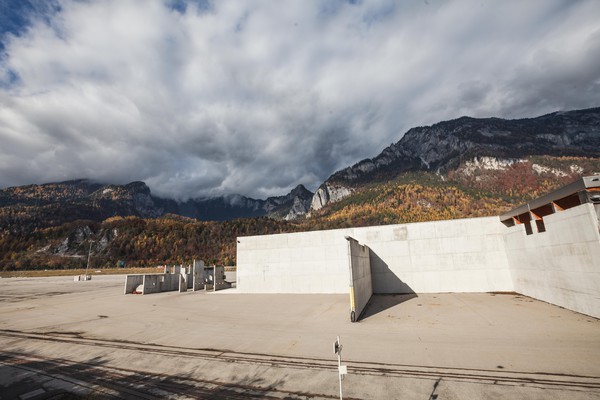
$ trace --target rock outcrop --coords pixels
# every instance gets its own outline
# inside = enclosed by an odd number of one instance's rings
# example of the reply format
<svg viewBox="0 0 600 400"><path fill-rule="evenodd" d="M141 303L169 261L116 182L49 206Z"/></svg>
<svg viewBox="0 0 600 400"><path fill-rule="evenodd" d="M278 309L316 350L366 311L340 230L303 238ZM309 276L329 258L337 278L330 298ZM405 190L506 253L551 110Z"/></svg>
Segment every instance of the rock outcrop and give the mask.
<svg viewBox="0 0 600 400"><path fill-rule="evenodd" d="M534 155L596 157L600 157L600 108L564 112L557 112L534 118L508 120L497 118L477 118L463 117L429 126L412 128L396 143L389 146L374 158L362 160L354 165L334 173L316 192L311 203L311 210L318 210L328 203L338 201L351 193L351 187L374 180L390 180L402 172L424 170L445 172L456 168L463 163L477 158L482 159L512 160ZM331 188L345 188L333 195Z"/></svg>
<svg viewBox="0 0 600 400"><path fill-rule="evenodd" d="M474 118L466 117L408 130L399 141L386 148L376 157L363 160L330 176L314 194L300 184L286 195L268 198L264 200L235 195L178 202L153 196L145 182L133 182L126 185L108 185L87 180L76 180L50 184L13 187L0 190L0 229L15 231L53 226L76 220L88 220L101 221L112 216L136 216L146 218L156 218L170 213L205 220L227 220L238 218L266 216L285 220L295 219L351 195L361 185L376 181L388 181L407 171L433 171L441 174L461 168L462 173L493 169L505 169L529 156L553 156L600 157L600 107L591 109L552 113L536 118L508 120L496 118ZM557 176L565 176L582 168L573 164L570 171L562 171L552 167L534 164L532 168L538 174L551 173Z"/></svg>
<svg viewBox="0 0 600 400"><path fill-rule="evenodd" d="M336 202L348 196L352 193L352 189L341 185L328 182L326 182L317 189L311 200L310 207L311 210L319 210L327 204L332 202Z"/></svg>
<svg viewBox="0 0 600 400"><path fill-rule="evenodd" d="M302 185L299 185L286 195L282 196L269 197L265 200L258 199L254 199L239 195L232 195L213 198L199 199L193 199L181 204L179 214L189 217L205 220L226 220L237 218L268 216L274 218L290 220L306 214L310 208L310 204L313 194Z"/></svg>

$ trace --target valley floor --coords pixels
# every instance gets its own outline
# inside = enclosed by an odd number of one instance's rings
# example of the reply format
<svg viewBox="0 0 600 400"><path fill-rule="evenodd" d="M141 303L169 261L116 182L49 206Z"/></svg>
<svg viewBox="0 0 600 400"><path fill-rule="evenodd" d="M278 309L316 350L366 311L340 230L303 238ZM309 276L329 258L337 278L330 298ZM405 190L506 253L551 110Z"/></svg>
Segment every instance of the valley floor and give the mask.
<svg viewBox="0 0 600 400"><path fill-rule="evenodd" d="M600 399L600 320L595 319L516 294L420 294L416 296L375 296L360 323L349 322L347 295L252 295L236 293L234 289L213 293L199 292L123 295L124 276L94 276L91 281L73 282L72 277L0 278L0 399L43 398L53 393L71 393L82 398L308 398L339 399L337 360L331 346L339 334L343 346L342 363L348 365L348 374L343 382L344 399L461 399L468 398L517 399Z"/></svg>

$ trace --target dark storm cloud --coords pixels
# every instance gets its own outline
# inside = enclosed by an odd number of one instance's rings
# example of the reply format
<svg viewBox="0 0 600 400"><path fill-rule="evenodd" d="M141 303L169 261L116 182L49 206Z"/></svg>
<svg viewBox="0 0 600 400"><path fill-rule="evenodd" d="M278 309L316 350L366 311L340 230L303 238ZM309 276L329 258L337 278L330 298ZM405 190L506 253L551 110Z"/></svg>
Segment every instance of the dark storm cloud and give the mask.
<svg viewBox="0 0 600 400"><path fill-rule="evenodd" d="M597 22L600 3L593 1L422 2L405 3L383 0L354 2L336 1L157 1L123 0L77 1L63 0L50 3L28 1L20 8L10 1L0 2L0 8L12 16L0 19L3 49L0 58L0 187L85 177L108 182L146 181L156 194L181 198L231 193L260 197L282 194L300 182L313 189L334 171L379 152L413 126L428 124L462 115L511 117L534 116L555 110L600 106L600 35Z"/></svg>

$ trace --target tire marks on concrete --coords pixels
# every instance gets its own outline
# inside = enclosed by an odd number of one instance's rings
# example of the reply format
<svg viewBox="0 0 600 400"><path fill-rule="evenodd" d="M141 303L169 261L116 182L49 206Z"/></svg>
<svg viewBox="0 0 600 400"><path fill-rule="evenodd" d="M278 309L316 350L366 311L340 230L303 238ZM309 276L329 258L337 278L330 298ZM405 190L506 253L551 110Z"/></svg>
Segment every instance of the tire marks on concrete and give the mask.
<svg viewBox="0 0 600 400"><path fill-rule="evenodd" d="M335 360L305 357L297 357L204 348L193 349L180 347L141 343L130 341L109 340L84 337L81 332L47 332L43 333L0 330L0 335L8 338L40 341L125 350L169 357L179 357L231 363L259 365L276 368L289 369L304 369L333 372L337 371L337 364ZM349 373L358 375L424 379L436 381L442 378L446 381L453 381L500 385L561 389L600 392L600 377L580 375L533 372L437 367L352 361L346 361ZM279 391L274 387L265 388L259 377L254 377L245 382L231 383L195 380L194 387L203 385L214 391L217 386L221 391L228 386L232 396L236 391L243 391L246 399L252 391L275 398L300 398L306 396L317 396L323 398L331 398L326 395L287 391ZM112 368L108 370L113 374L120 374L119 378L130 386L132 382L131 378L126 378L127 374L135 376L137 380L143 380L144 376L138 371ZM175 384L175 388L171 387L173 380L168 381L155 374L154 378L159 379L156 386L167 391L178 389L182 383ZM191 378L185 377L186 383Z"/></svg>

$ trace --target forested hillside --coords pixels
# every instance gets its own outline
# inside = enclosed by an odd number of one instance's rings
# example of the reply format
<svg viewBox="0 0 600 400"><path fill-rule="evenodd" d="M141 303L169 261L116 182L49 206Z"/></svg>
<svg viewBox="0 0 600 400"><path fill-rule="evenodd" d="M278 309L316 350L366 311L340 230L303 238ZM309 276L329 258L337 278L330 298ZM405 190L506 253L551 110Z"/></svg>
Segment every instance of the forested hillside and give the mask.
<svg viewBox="0 0 600 400"><path fill-rule="evenodd" d="M243 236L360 226L417 222L436 220L498 215L522 203L575 180L582 176L600 173L600 160L590 158L537 156L517 161L483 158L461 164L458 168L445 175L428 172L407 172L390 181L369 183L358 187L347 197L338 202L329 204L305 217L292 221L278 220L266 217L207 222L174 215L167 215L159 218L123 217L111 217L101 222L80 220L51 227L34 228L30 231L12 231L5 229L0 233L0 264L3 270L51 268L76 268L85 266L91 242L91 264L92 268L115 267L120 260L132 267L183 263L197 258L209 263L236 265L236 237Z"/></svg>
<svg viewBox="0 0 600 400"><path fill-rule="evenodd" d="M273 220L266 217L219 222L208 222L173 216L168 216L156 219L144 219L137 217L112 217L100 223L83 220L67 223L57 227L38 229L31 233L0 233L0 261L3 270L30 269L77 268L86 267L88 252L91 244L91 268L115 267L119 261L125 261L128 267L137 267L170 264L178 264L196 259L226 265L235 265L236 237L244 235L255 235L293 231L296 227L284 221Z"/></svg>
<svg viewBox="0 0 600 400"><path fill-rule="evenodd" d="M572 157L533 156L517 160L484 157L463 163L456 169L444 174L439 174L428 172L413 172L403 173L393 180L360 185L348 196L337 202L331 203L314 213L304 222L320 229L342 227L402 223L498 215L529 200L540 196L576 180L583 176L600 174L600 160L596 158Z"/></svg>
<svg viewBox="0 0 600 400"><path fill-rule="evenodd" d="M103 184L81 180L0 189L0 269L78 268L85 265L90 247L93 268L111 267L124 262L133 267L180 263L198 259L209 263L236 264L236 237L242 236L372 225L409 223L436 220L498 215L516 206L585 176L600 174L600 108L550 113L539 117L514 120L463 117L429 126L413 128L374 158L366 159L334 173L313 192L300 185L286 195L259 200L235 194L212 198L190 199L184 202L154 197L146 183L137 181L124 185Z"/></svg>

